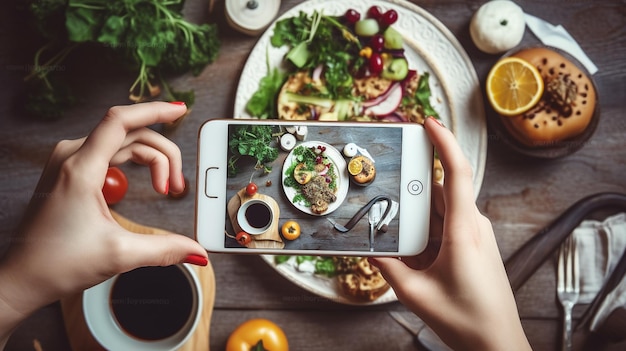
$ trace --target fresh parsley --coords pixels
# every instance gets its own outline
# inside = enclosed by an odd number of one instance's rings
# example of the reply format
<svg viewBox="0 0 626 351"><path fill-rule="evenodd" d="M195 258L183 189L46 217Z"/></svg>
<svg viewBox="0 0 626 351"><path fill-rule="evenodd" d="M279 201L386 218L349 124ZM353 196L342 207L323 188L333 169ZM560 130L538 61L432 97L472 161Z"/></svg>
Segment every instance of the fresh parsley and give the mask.
<svg viewBox="0 0 626 351"><path fill-rule="evenodd" d="M33 72L25 78L31 87L27 104L33 113L58 117L68 102L60 98L67 93L64 89L58 89L53 77L58 76L55 69L75 47L86 44L94 45L111 52L121 66L130 68L138 74L129 91L129 98L136 102L143 101L161 94L161 87L165 90L167 100L182 100L191 105L194 99L193 91L181 92L172 91L161 74L190 72L197 75L209 63L215 61L220 45L215 24L196 24L186 21L181 13L185 0L38 0L31 3L29 9L36 21L38 30L49 40L35 55Z"/></svg>
<svg viewBox="0 0 626 351"><path fill-rule="evenodd" d="M273 145L275 137L273 126L261 125L241 125L233 127L229 140L229 148L232 154L228 163L228 176L234 176L238 173L237 164L238 160L243 156L252 156L256 161L255 169L262 169L266 174L272 171L271 163L278 157L278 148Z"/></svg>

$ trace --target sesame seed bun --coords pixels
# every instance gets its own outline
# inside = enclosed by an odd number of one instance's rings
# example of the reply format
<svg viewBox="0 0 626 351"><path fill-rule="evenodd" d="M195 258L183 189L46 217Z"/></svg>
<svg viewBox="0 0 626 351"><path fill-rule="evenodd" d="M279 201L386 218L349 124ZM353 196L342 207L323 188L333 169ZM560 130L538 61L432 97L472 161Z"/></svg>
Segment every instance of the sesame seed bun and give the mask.
<svg viewBox="0 0 626 351"><path fill-rule="evenodd" d="M530 110L520 115L509 117L502 116L501 119L503 124L512 136L524 145L532 147L546 147L565 140L571 139L583 133L589 125L594 115L597 102L597 97L594 85L588 75L572 62L556 51L545 48L532 48L522 50L512 55L528 61L538 69L542 76L544 83L544 93L538 104Z"/></svg>

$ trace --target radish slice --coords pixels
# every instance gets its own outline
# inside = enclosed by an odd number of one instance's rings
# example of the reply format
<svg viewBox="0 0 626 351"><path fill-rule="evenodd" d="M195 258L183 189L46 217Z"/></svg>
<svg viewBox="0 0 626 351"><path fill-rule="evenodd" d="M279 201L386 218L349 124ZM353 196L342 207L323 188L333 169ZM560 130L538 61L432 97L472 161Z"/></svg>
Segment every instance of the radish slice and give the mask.
<svg viewBox="0 0 626 351"><path fill-rule="evenodd" d="M406 122L409 120L397 112L394 112L390 114L381 118L382 121L391 122Z"/></svg>
<svg viewBox="0 0 626 351"><path fill-rule="evenodd" d="M373 99L369 100L363 102L362 105L364 108L368 108L372 106L380 104L381 102L387 98L394 88L400 84L401 83L392 83L386 91L377 97Z"/></svg>
<svg viewBox="0 0 626 351"><path fill-rule="evenodd" d="M317 81L320 80L323 69L323 65L319 65L317 66L316 66L312 73L311 77L313 81Z"/></svg>
<svg viewBox="0 0 626 351"><path fill-rule="evenodd" d="M365 110L365 115L385 116L391 114L397 109L401 102L403 96L403 92L402 88L399 84L395 84L390 90L385 99L376 105L370 107Z"/></svg>

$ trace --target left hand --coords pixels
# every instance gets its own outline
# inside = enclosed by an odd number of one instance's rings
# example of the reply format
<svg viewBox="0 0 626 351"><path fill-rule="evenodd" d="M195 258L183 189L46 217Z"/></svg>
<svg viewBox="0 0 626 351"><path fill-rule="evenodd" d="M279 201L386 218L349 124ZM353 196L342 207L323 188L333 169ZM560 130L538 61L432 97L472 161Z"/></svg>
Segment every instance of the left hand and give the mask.
<svg viewBox="0 0 626 351"><path fill-rule="evenodd" d="M150 167L153 188L159 193L182 192L185 186L182 171L182 160L179 148L161 134L144 127L154 124L174 121L186 112L185 105L154 102L111 108L89 136L81 139L59 142L51 155L27 210L15 242L0 265L0 338L14 322L24 318L40 307L68 295L90 287L118 274L142 266L162 266L191 261L202 264L207 264L207 253L197 242L183 235L143 235L130 232L121 227L112 217L102 193L106 173L109 166L120 164L130 160Z"/></svg>

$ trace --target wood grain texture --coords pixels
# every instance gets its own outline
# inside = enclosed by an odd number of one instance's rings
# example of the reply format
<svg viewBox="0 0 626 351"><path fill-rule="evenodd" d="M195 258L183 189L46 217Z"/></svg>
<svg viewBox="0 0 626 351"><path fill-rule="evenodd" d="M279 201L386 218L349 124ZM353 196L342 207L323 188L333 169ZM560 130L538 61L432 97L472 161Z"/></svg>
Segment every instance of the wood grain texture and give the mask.
<svg viewBox="0 0 626 351"><path fill-rule="evenodd" d="M215 278L213 268L210 261L208 265L203 267L195 266L193 268L201 285L203 308L201 312L201 316L197 326L187 342L180 347L177 351L209 350L210 327L215 297ZM105 350L93 337L85 321L82 300L83 294L79 293L68 297L60 301L66 332L71 349L75 351L84 350ZM111 211L113 218L124 228L132 232L140 234L151 235L169 234L172 232L158 228L143 225L128 218L115 211Z"/></svg>
<svg viewBox="0 0 626 351"><path fill-rule="evenodd" d="M565 27L600 69L593 78L597 86L601 109L600 121L595 134L581 150L567 157L550 161L530 159L514 153L490 130L485 177L477 202L480 210L492 220L502 257L506 259L526 241L579 199L600 192L626 192L626 119L624 115L626 108L626 4L621 0L546 0L517 0L518 4L527 12ZM64 67L80 95L79 103L61 120L53 122L34 121L20 113L15 104L38 41L31 32L23 30L24 16L8 7L0 15L2 26L0 33L0 165L0 256L9 246L48 155L57 140L85 136L111 105L128 104L127 91L134 78L133 73L112 65L97 51L83 49L70 56ZM211 349L222 350L229 334L238 324L252 317L270 318L285 328L292 350L414 350L413 337L388 317L386 310L403 308L399 303L363 308L340 305L308 293L277 274L258 257L237 255L211 255L217 287L210 343ZM224 1L217 1L209 13L209 0L187 0L184 13L193 22L213 22L218 24L222 47L218 58L197 76L183 75L172 79L173 88L196 90L196 102L191 113L179 127L164 134L181 147L185 174L195 188L196 135L201 124L208 119L232 116L235 92L242 68L257 39L229 29L224 19ZM134 165L124 165L131 186L127 198L114 208L141 223L190 236L194 230L194 193L180 200L172 200L154 192L147 169ZM555 296L555 262L547 261L517 292L516 297L525 330L535 350L558 350L560 337L560 311ZM425 0L414 2L435 16L455 35L472 60L481 84L498 57L479 52L469 37L469 20L484 0ZM61 308L54 303L31 316L13 335L5 350L31 350L33 338L40 339L45 351L69 349L68 339L64 337ZM623 350L626 345L588 345L588 334L579 331L575 336L576 349ZM280 14L299 3L295 0L282 0ZM527 30L521 45L537 43L537 39ZM585 306L578 306L573 316L580 317ZM486 114L493 114L485 100Z"/></svg>

